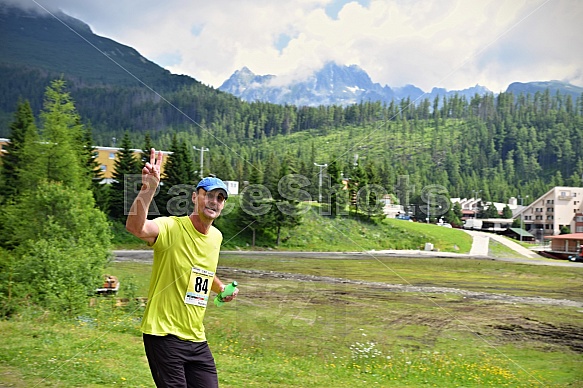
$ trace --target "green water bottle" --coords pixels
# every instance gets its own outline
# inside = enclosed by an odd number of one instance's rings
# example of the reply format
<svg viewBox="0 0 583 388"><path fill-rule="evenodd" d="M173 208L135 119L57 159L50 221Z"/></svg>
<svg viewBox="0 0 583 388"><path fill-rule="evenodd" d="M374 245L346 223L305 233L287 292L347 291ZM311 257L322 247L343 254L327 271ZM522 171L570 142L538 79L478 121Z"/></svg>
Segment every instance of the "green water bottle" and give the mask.
<svg viewBox="0 0 583 388"><path fill-rule="evenodd" d="M224 303L224 298L233 294L238 284L237 281L233 281L233 282L227 285L221 293L217 294L214 300L214 304L218 307L222 306L225 302Z"/></svg>

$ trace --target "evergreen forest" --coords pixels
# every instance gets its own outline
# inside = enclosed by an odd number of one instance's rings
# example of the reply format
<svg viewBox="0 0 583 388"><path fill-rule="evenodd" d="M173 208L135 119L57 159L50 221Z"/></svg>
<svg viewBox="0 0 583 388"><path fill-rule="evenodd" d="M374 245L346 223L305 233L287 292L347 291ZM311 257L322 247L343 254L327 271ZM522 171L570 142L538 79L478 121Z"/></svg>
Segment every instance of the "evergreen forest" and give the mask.
<svg viewBox="0 0 583 388"><path fill-rule="evenodd" d="M376 182L390 194L396 194L402 204L411 203L430 185L444 187L448 197L470 197L478 193L486 201L506 202L513 196L535 198L555 186L580 186L583 172L583 98L546 92L517 96L510 93L475 95L471 100L461 97L395 101L389 104L366 102L349 106L294 107L257 102L245 103L227 94L194 84L157 101L146 101L153 97L144 91L142 101L128 89L111 101L112 91L101 93L97 89L90 95L88 89L75 100L82 121L92 128L94 145L111 146L113 138L122 139L126 133L133 148L144 148L146 143L159 149L170 150L182 145L182 152L189 155L198 171L200 155L193 147L210 149L204 153L203 175L214 174L226 180L254 183L254 169L261 169L260 176L277 175L285 162L289 172L307 177L311 184L305 188L315 200L318 195L320 164L334 165L342 177L358 181ZM99 116L99 111L120 113L106 118ZM323 174L329 181L330 174L324 169Z"/></svg>

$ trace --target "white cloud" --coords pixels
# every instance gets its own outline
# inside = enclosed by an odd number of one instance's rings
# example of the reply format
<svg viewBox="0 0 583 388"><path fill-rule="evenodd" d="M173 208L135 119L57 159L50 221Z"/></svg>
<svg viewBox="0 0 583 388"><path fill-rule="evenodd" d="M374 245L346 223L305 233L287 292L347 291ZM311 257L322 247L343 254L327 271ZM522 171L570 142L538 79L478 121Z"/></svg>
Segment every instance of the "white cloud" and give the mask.
<svg viewBox="0 0 583 388"><path fill-rule="evenodd" d="M41 5L52 10L59 8L89 24L95 32L135 48L143 55L177 73L190 75L204 83L217 87L235 71L245 66L258 74L275 74L284 79L297 78L331 60L344 64L357 64L370 74L373 81L397 87L412 83L427 91L434 86L460 90L478 83L496 91L504 90L510 82L561 79L583 86L583 32L580 26L583 15L583 3L577 0L462 0L445 2L432 0L372 0L368 2L349 2L336 0L334 9L342 6L334 20L325 13L332 0L289 0L284 2L264 0L214 1L157 1L119 0L111 3L82 0L21 1L9 0L31 7ZM286 48L275 47L282 33L290 38Z"/></svg>

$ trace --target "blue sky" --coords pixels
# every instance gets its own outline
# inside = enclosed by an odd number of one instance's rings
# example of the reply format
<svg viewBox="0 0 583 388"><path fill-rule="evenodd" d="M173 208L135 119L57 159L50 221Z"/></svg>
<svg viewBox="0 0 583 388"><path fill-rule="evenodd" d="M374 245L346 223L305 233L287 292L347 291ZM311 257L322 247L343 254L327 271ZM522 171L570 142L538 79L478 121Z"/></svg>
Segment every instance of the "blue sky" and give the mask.
<svg viewBox="0 0 583 388"><path fill-rule="evenodd" d="M450 90L461 89L480 84L495 92L503 91L512 82L560 80L583 86L583 2L576 0L358 0L290 0L286 1L266 0L167 0L163 2L150 0L119 0L115 2L88 0L0 0L20 5L44 13L58 9L89 24L94 32L135 48L144 56L175 73L189 75L210 86L218 87L235 71L245 66L257 74L275 74L280 82L301 79L330 60L345 65L356 64L368 72L374 82L395 87L413 84L428 92L433 87L442 87Z"/></svg>
<svg viewBox="0 0 583 388"><path fill-rule="evenodd" d="M363 7L368 8L370 4L370 1L366 1L362 0L358 1L348 0L335 0L330 2L325 5L325 12L327 16L334 20L338 20L338 14L346 4L353 2L357 3Z"/></svg>

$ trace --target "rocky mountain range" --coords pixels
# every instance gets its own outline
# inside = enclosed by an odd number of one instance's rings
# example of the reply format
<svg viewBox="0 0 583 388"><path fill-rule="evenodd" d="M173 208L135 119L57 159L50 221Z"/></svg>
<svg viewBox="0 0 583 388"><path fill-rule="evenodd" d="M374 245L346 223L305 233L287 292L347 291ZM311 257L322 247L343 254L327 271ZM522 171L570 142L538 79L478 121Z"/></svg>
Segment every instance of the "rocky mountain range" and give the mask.
<svg viewBox="0 0 583 388"><path fill-rule="evenodd" d="M337 105L345 106L367 101L379 101L387 103L408 98L414 101L420 101L426 99L433 101L435 97L449 97L453 95L464 96L468 100L477 94L481 95L493 93L484 86L477 85L461 90L449 90L434 87L431 91L427 92L414 85L407 85L403 87L392 87L373 82L370 77L363 69L356 65L347 66L329 62L321 69L315 72L305 80L284 84L275 75L256 75L246 67L234 72L231 77L220 86L219 90L232 94L248 102L260 101L264 102L302 106ZM583 88L558 81L547 82L513 83L506 90L515 94L543 92L548 87L553 94L559 91L563 94L570 94L575 98L583 93Z"/></svg>

